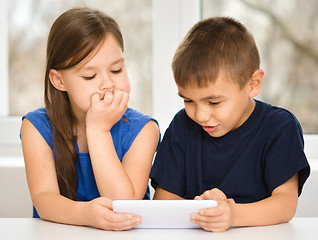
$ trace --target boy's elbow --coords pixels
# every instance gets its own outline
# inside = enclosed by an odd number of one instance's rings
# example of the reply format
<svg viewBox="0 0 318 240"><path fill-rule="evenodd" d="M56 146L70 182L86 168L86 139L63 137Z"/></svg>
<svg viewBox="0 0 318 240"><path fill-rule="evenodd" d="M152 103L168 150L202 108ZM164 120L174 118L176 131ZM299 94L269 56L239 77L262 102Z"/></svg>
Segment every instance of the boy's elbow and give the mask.
<svg viewBox="0 0 318 240"><path fill-rule="evenodd" d="M295 215L297 207L297 203L295 204L292 205L294 206L288 206L290 207L286 206L287 207L288 207L284 213L282 215L280 223L287 223L291 220L292 220Z"/></svg>

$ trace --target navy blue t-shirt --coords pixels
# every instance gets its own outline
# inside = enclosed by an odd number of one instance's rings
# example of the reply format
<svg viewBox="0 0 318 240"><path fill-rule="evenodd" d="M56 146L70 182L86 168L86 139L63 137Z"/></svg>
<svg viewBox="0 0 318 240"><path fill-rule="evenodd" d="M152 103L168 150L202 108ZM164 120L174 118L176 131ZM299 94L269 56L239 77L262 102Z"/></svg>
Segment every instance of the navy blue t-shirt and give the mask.
<svg viewBox="0 0 318 240"><path fill-rule="evenodd" d="M238 128L221 137L216 138L211 136L203 130L201 126L188 117L184 109L177 113L166 132L158 150L150 175L151 183L154 188L158 186L185 199L191 199L207 190L218 188L229 198L233 198L238 203L246 203L255 202L270 196L273 190L291 178L298 173L299 177L299 196L304 184L310 173L310 168L303 150L304 144L301 126L293 114L287 110L256 100L256 106L249 118Z"/></svg>

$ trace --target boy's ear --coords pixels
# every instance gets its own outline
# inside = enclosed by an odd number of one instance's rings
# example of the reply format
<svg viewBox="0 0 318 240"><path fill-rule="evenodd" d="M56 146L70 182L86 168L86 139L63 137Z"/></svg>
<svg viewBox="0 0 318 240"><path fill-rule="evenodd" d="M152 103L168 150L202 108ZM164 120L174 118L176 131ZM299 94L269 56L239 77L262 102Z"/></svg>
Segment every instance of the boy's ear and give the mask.
<svg viewBox="0 0 318 240"><path fill-rule="evenodd" d="M249 86L250 90L249 91L249 97L252 98L256 97L259 93L261 89L263 81L264 71L262 70L256 70L252 75L250 79Z"/></svg>
<svg viewBox="0 0 318 240"><path fill-rule="evenodd" d="M53 86L58 90L62 91L66 91L66 90L63 79L61 75L58 71L54 69L50 69L49 76L50 81Z"/></svg>

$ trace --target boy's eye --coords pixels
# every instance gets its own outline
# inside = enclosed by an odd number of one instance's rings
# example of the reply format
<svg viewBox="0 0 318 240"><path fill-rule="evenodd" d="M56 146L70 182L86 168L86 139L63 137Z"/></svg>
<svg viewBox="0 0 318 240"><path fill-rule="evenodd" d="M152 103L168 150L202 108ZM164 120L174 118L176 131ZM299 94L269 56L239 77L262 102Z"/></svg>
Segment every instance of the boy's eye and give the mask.
<svg viewBox="0 0 318 240"><path fill-rule="evenodd" d="M220 104L222 102L209 102L210 104L216 106Z"/></svg>
<svg viewBox="0 0 318 240"><path fill-rule="evenodd" d="M194 101L190 100L184 99L184 103L192 103Z"/></svg>
<svg viewBox="0 0 318 240"><path fill-rule="evenodd" d="M82 77L86 80L91 80L95 78L96 74L94 74L94 75L86 77Z"/></svg>
<svg viewBox="0 0 318 240"><path fill-rule="evenodd" d="M121 68L117 70L111 70L111 73L116 74L121 73L122 72L122 68Z"/></svg>

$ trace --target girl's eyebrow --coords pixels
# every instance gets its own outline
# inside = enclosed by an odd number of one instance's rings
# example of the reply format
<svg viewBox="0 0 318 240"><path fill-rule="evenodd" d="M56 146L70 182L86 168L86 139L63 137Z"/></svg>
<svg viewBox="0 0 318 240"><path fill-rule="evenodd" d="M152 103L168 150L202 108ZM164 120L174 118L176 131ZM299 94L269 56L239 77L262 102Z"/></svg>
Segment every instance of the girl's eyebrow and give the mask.
<svg viewBox="0 0 318 240"><path fill-rule="evenodd" d="M117 60L112 63L110 64L112 65L116 65L114 64L125 62L125 59L123 58L121 58Z"/></svg>
<svg viewBox="0 0 318 240"><path fill-rule="evenodd" d="M78 68L78 71L87 71L96 69L96 67L94 66L86 66ZM111 66L121 63L125 62L125 59L124 58L120 58L116 60L111 63L110 66Z"/></svg>

